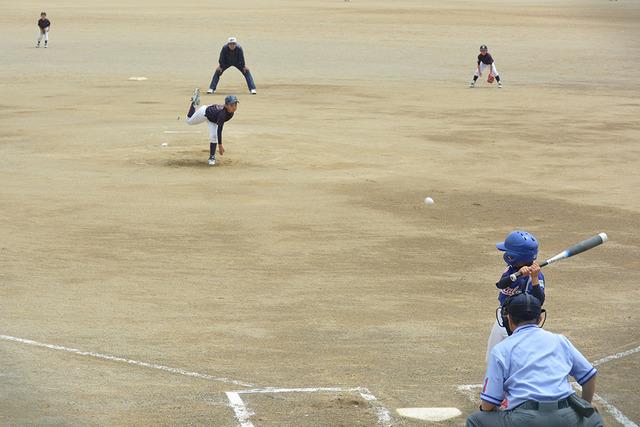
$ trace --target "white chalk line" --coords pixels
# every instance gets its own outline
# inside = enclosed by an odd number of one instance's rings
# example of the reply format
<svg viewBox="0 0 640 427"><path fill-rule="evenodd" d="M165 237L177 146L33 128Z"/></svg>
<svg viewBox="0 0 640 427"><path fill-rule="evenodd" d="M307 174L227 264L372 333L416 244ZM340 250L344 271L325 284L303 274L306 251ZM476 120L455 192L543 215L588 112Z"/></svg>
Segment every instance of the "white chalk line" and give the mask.
<svg viewBox="0 0 640 427"><path fill-rule="evenodd" d="M605 363L625 357L638 352L640 351L640 346L637 347L623 352L621 352L611 355L605 357L597 360L592 363L593 366L597 366Z"/></svg>
<svg viewBox="0 0 640 427"><path fill-rule="evenodd" d="M253 423L250 422L249 419L254 413L248 410L248 409L238 392L226 392L227 397L229 401L230 405L234 412L236 417L239 422L241 427L254 427Z"/></svg>
<svg viewBox="0 0 640 427"><path fill-rule="evenodd" d="M614 405L610 404L607 400L595 393L594 394L593 399L601 404L622 426L627 427L638 427L638 425L625 416L621 411L617 409ZM577 390L581 392L582 388L577 382L571 382L572 386Z"/></svg>
<svg viewBox="0 0 640 427"><path fill-rule="evenodd" d="M622 426L627 427L639 427L636 423L632 421L628 418L619 410L616 407L600 396L595 393L593 399L597 401L617 420Z"/></svg>
<svg viewBox="0 0 640 427"><path fill-rule="evenodd" d="M606 411L610 413L616 421L625 427L639 427L637 424L628 418L617 408L602 397L597 394L594 394L594 400L600 403L604 407ZM598 366L608 362L622 358L631 355L640 351L640 346L629 350L610 355L592 362L592 366ZM480 400L474 389L482 389L483 385L481 384L469 384L467 385L458 385L457 390L468 398L472 402L479 402ZM573 382L571 384L580 391L581 387L577 383Z"/></svg>
<svg viewBox="0 0 640 427"><path fill-rule="evenodd" d="M391 427L391 414L388 409L381 405L377 398L368 389L363 387L351 388L329 387L314 387L286 388L267 387L252 389L226 392L231 408L232 408L241 427L256 427L249 419L254 414L247 406L240 396L242 394L261 394L284 393L336 393L340 392L357 393L366 401L376 413L378 419L378 423L386 427Z"/></svg>
<svg viewBox="0 0 640 427"><path fill-rule="evenodd" d="M375 410L379 423L386 427L390 425L391 417L390 413L369 390L363 387L345 389L336 387L326 388L283 388L267 387L265 388L256 388L231 392L226 392L230 405L242 427L254 427L249 418L253 414L247 407L239 395L245 393L270 393L315 392L357 392ZM0 335L0 340L15 342L27 345L61 351L82 356L86 356L109 361L123 363L167 372L184 376L226 383L247 387L255 387L255 384L185 370L152 363L144 362L111 355L77 349L53 344L49 344L27 339L4 335Z"/></svg>
<svg viewBox="0 0 640 427"><path fill-rule="evenodd" d="M189 371L179 368L175 368L157 364L138 361L116 356L87 351L56 345L43 343L27 339L4 335L0 335L0 340L16 342L28 345L56 350L83 356L87 356L99 359L129 364L172 373L190 377L232 384L247 387L256 387L252 384L222 377L217 377L210 375Z"/></svg>

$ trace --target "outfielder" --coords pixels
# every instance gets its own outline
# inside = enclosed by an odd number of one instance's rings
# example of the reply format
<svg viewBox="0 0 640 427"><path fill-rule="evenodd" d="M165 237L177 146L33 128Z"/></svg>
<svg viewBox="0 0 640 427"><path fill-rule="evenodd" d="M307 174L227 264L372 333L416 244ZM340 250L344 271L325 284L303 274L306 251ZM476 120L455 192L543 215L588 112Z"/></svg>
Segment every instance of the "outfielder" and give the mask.
<svg viewBox="0 0 640 427"><path fill-rule="evenodd" d="M470 89L474 87L477 80L488 67L490 70L487 82L492 84L494 77L497 82L498 87L501 88L502 86L501 80L498 72L496 68L495 63L490 53L488 53L488 49L486 45L482 45L480 48L480 53L477 59L477 67L473 77L473 81L469 85Z"/></svg>
<svg viewBox="0 0 640 427"><path fill-rule="evenodd" d="M221 156L225 151L222 142L222 132L224 123L228 121L233 117L238 105L238 100L236 96L230 95L226 97L224 105L206 105L200 106L200 98L199 89L195 89L187 115L186 122L190 125L194 125L202 123L206 121L208 125L210 134L210 155L207 163L213 167L216 163L216 146Z"/></svg>
<svg viewBox="0 0 640 427"><path fill-rule="evenodd" d="M41 12L40 17L37 23L39 30L39 36L38 36L36 48L39 48L42 38L44 38L44 48L48 48L48 35L51 23L47 18L46 12Z"/></svg>
<svg viewBox="0 0 640 427"><path fill-rule="evenodd" d="M251 94L256 94L256 87L250 71L246 66L243 50L241 46L237 44L237 39L234 37L230 37L227 44L225 44L221 50L219 58L219 65L216 69L212 78L207 94L211 94L215 93L220 78L225 70L232 66L241 71L244 76L249 90Z"/></svg>
<svg viewBox="0 0 640 427"><path fill-rule="evenodd" d="M501 290L498 297L501 308L508 298L519 293L527 293L535 296L543 304L545 299L544 286L544 276L539 266L535 261L537 257L539 245L537 239L531 234L525 231L516 230L508 234L504 242L496 244L497 249L504 252L503 258L508 265L501 278L509 276L519 270L522 274L515 282L510 282L509 286ZM505 339L508 335L505 325L499 324L497 315L488 340L486 356L487 362L492 348Z"/></svg>

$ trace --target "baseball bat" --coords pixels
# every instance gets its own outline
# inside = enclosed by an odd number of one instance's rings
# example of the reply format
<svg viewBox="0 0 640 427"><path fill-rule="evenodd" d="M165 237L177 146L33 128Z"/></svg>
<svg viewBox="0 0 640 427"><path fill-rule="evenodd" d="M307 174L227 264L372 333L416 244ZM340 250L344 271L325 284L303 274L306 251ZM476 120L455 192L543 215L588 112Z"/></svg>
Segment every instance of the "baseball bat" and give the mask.
<svg viewBox="0 0 640 427"><path fill-rule="evenodd" d="M572 246L552 257L540 263L540 267L544 267L548 265L556 262L579 254L602 244L608 240L608 237L606 233L599 233L599 234L578 243ZM504 277L495 285L501 289L507 288L509 284L516 281L522 274L519 271L515 273Z"/></svg>

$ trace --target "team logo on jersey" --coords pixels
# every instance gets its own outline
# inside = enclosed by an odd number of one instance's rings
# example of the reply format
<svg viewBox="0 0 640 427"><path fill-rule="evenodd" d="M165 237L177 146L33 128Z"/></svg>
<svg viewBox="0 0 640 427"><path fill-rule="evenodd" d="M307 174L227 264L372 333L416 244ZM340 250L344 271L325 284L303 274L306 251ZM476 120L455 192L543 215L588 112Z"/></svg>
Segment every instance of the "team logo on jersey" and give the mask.
<svg viewBox="0 0 640 427"><path fill-rule="evenodd" d="M516 294L521 292L520 288L518 287L513 287L515 288L507 287L509 288L502 289L500 292L504 295L508 296L512 296Z"/></svg>

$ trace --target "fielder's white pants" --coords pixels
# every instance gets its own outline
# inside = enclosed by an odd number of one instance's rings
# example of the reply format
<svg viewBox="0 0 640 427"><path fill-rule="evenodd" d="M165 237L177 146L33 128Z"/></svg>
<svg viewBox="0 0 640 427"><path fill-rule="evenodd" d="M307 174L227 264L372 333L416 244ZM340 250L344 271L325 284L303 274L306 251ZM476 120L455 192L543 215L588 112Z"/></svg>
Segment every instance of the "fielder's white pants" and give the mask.
<svg viewBox="0 0 640 427"><path fill-rule="evenodd" d="M206 116L205 113L208 106L204 105L198 108L191 117L186 117L186 122L190 125L194 125L202 123L206 121L208 125L210 134L210 143L214 144L218 143L217 135L218 125L209 121Z"/></svg>
<svg viewBox="0 0 640 427"><path fill-rule="evenodd" d="M488 67L491 71L491 73L494 77L498 76L498 72L495 66L495 62L489 65L481 62L479 65L479 70L477 67L474 74L474 75L479 77Z"/></svg>
<svg viewBox="0 0 640 427"><path fill-rule="evenodd" d="M497 318L493 325L488 341L487 345L486 358L486 362L488 363L489 356L492 349L496 345L508 337L508 334L505 328L498 325Z"/></svg>
<svg viewBox="0 0 640 427"><path fill-rule="evenodd" d="M43 37L44 37L45 42L48 42L48 27L47 29L41 30L40 31L37 42L40 43Z"/></svg>

